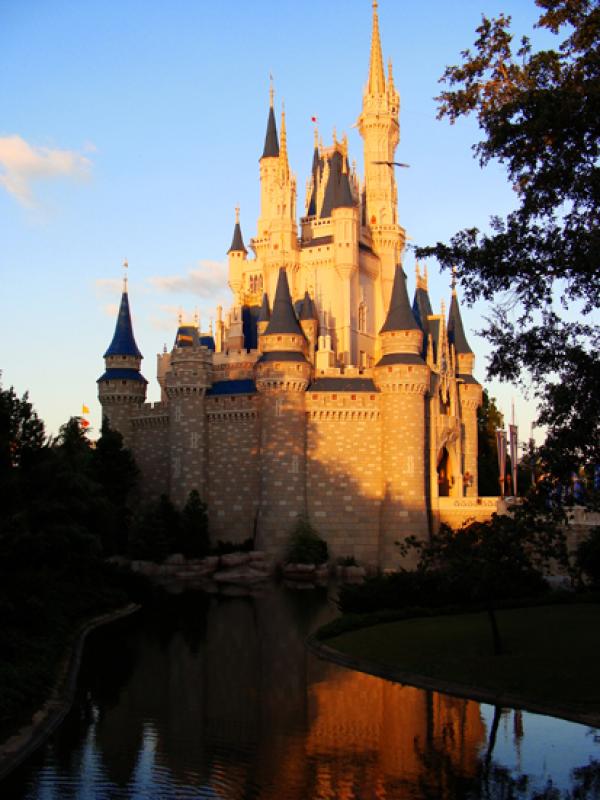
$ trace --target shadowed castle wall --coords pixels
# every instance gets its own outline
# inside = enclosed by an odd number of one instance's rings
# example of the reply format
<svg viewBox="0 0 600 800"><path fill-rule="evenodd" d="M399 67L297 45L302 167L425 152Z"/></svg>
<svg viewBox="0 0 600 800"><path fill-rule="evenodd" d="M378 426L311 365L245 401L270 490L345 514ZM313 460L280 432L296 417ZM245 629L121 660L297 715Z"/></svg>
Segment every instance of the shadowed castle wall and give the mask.
<svg viewBox="0 0 600 800"><path fill-rule="evenodd" d="M208 484L207 496L211 540L215 543L218 539L240 542L253 535L255 518L258 510L259 482L258 448L259 440L258 407L259 401L257 394L206 398L208 456L207 460Z"/></svg>
<svg viewBox="0 0 600 800"><path fill-rule="evenodd" d="M292 391L277 393L266 392L260 396L260 507L258 525L259 536L257 546L278 557L282 557L289 544L290 534L299 515L304 514L306 505L305 482L306 429L305 414L305 393Z"/></svg>
<svg viewBox="0 0 600 800"><path fill-rule="evenodd" d="M169 426L168 407L164 403L145 404L132 421L134 435L133 440L133 453L137 464L140 470L140 479L139 483L142 500L146 502L157 500L160 495L169 493Z"/></svg>
<svg viewBox="0 0 600 800"><path fill-rule="evenodd" d="M379 560L379 509L381 498L381 432L379 422L379 403L377 394L357 393L309 393L307 397L307 511L313 525L328 543L331 557L354 556L359 562L377 564Z"/></svg>

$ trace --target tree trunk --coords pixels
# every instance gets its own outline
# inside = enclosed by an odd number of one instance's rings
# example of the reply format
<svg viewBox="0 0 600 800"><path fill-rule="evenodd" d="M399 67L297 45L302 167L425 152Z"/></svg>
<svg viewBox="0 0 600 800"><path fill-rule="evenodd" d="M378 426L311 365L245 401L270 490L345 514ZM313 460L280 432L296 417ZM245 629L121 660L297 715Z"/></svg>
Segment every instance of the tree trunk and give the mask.
<svg viewBox="0 0 600 800"><path fill-rule="evenodd" d="M487 607L487 612L492 634L493 646L494 655L501 655L503 652L503 646L499 630L495 609L491 605Z"/></svg>

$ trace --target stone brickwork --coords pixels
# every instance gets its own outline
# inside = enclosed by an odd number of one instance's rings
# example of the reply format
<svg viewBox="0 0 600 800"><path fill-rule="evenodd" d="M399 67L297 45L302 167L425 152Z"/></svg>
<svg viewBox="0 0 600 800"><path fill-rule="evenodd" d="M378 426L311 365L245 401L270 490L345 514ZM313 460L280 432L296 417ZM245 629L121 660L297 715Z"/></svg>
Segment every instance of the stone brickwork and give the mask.
<svg viewBox="0 0 600 800"><path fill-rule="evenodd" d="M206 407L208 438L207 472L208 476L207 504L210 510L209 524L211 540L215 542L221 540L240 542L253 536L259 501L259 463L258 459L259 437L259 395L239 395L206 398Z"/></svg>
<svg viewBox="0 0 600 800"><path fill-rule="evenodd" d="M392 393L383 393L381 397L382 459L383 495L381 513L381 562L391 566L400 565L397 542L411 535L427 539L429 529L427 512L426 479L430 466L426 464L425 429L425 408L423 387L417 386L412 388L408 387Z"/></svg>
<svg viewBox="0 0 600 800"><path fill-rule="evenodd" d="M140 472L140 488L143 502L150 502L156 500L162 494L169 494L169 419L168 408L165 403L157 403L153 405L145 403L132 419L132 425L134 437L134 445L133 449Z"/></svg>
<svg viewBox="0 0 600 800"><path fill-rule="evenodd" d="M351 556L361 563L379 565L379 511L381 499L381 432L379 406L379 396L375 393L312 393L307 393L307 455L306 468L307 510L311 523L326 540L333 558Z"/></svg>
<svg viewBox="0 0 600 800"><path fill-rule="evenodd" d="M257 548L268 552L278 558L282 557L288 545L291 532L299 515L305 514L306 502L305 463L306 449L305 396L302 392L268 392L260 396L260 506L259 511Z"/></svg>

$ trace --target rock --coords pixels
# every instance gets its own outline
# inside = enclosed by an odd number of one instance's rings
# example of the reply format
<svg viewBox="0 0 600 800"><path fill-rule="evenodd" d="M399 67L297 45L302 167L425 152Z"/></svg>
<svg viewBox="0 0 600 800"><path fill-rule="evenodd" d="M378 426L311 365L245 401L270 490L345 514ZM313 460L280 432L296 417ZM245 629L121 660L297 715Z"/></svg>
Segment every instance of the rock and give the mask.
<svg viewBox="0 0 600 800"><path fill-rule="evenodd" d="M181 565L185 563L185 558L183 554L179 553L175 553L170 555L166 558L164 563L169 565L173 564L174 565Z"/></svg>
<svg viewBox="0 0 600 800"><path fill-rule="evenodd" d="M219 583L228 583L237 584L252 583L265 580L269 577L269 573L247 567L242 566L235 569L222 570L214 573L213 580Z"/></svg>
<svg viewBox="0 0 600 800"><path fill-rule="evenodd" d="M255 550L248 553L250 562L259 561L263 561L268 559L267 553L265 551Z"/></svg>
<svg viewBox="0 0 600 800"><path fill-rule="evenodd" d="M316 569L316 564L285 563L283 567L284 574L307 573L313 573Z"/></svg>
<svg viewBox="0 0 600 800"><path fill-rule="evenodd" d="M221 566L228 568L238 567L247 564L250 560L249 553L231 553L229 554L225 554L220 557Z"/></svg>

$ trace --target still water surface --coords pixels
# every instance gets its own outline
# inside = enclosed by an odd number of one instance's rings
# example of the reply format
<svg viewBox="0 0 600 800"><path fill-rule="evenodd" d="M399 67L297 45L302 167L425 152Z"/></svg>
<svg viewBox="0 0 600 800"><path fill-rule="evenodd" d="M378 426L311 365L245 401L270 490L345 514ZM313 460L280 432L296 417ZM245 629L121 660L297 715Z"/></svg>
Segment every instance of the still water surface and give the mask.
<svg viewBox="0 0 600 800"><path fill-rule="evenodd" d="M393 683L322 662L306 652L303 641L308 633L336 613L324 590L302 591L270 586L254 597L215 597L197 592L163 598L152 608L121 623L94 632L86 645L76 703L71 714L50 741L0 787L1 800L77 800L222 798L226 800L306 800L310 798L357 800L408 798L412 800L579 798L589 800L600 798L600 731L538 715L505 710Z"/></svg>

